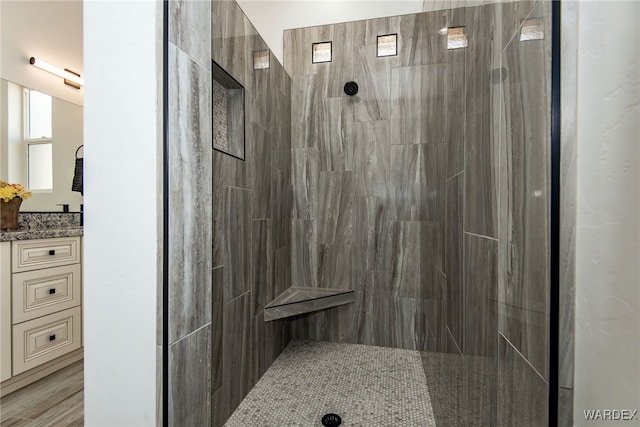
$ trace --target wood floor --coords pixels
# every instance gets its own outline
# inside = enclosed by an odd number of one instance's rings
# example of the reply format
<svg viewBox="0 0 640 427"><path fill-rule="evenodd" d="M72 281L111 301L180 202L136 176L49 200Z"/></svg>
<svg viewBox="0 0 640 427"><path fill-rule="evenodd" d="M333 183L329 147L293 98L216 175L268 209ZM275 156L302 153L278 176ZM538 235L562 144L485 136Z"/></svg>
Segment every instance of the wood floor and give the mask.
<svg viewBox="0 0 640 427"><path fill-rule="evenodd" d="M83 410L83 361L79 361L71 365L11 394L0 399L0 427L17 426L83 426L84 415Z"/></svg>

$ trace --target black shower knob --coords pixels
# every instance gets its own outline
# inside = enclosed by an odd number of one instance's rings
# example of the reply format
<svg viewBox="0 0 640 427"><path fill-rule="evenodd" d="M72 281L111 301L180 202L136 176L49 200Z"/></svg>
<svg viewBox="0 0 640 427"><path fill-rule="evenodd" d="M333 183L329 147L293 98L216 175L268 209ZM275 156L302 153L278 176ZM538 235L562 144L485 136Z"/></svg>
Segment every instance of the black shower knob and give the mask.
<svg viewBox="0 0 640 427"><path fill-rule="evenodd" d="M358 85L355 81L350 81L345 84L344 89L345 94L352 96L356 95L358 91Z"/></svg>

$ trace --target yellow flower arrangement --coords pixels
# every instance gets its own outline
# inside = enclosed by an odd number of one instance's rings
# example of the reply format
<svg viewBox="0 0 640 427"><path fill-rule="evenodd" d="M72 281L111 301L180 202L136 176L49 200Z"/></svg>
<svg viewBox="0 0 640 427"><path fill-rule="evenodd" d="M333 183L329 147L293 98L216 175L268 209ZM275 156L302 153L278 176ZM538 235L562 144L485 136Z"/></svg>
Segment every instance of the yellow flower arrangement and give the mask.
<svg viewBox="0 0 640 427"><path fill-rule="evenodd" d="M22 185L18 184L10 184L4 181L0 181L0 197L4 202L8 202L14 198L19 197L24 200L29 198L33 193L26 191Z"/></svg>

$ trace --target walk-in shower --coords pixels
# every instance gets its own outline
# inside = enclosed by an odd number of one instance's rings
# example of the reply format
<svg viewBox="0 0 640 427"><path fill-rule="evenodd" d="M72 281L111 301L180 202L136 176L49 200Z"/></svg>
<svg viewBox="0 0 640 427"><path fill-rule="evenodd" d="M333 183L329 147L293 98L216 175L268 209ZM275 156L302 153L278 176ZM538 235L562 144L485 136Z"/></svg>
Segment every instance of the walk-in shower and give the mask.
<svg viewBox="0 0 640 427"><path fill-rule="evenodd" d="M544 1L468 4L449 9L425 7L423 12L285 30L283 66L235 1L171 2L169 23L169 151L171 204L169 274L167 421L169 425L288 426L323 425L322 421L355 426L545 425L551 411L549 388L554 386L550 303L552 4ZM243 122L229 108L232 98L216 91L214 74L229 76L243 92ZM229 126L243 127L243 156L227 154L219 140L233 133Z"/></svg>

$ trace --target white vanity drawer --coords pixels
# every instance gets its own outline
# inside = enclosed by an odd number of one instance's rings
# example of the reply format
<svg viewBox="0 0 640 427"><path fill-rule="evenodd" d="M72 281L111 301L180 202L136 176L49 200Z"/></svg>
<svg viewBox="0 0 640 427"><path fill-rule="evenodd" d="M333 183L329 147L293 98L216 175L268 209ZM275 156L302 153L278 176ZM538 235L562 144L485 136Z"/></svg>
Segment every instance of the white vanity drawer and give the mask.
<svg viewBox="0 0 640 427"><path fill-rule="evenodd" d="M29 321L13 326L13 372L14 376L81 347L81 315L80 306L70 309Z"/></svg>
<svg viewBox="0 0 640 427"><path fill-rule="evenodd" d="M62 238L16 241L12 241L12 272L14 273L78 263L80 262L80 237L71 237L69 238Z"/></svg>
<svg viewBox="0 0 640 427"><path fill-rule="evenodd" d="M77 306L81 305L81 273L80 264L31 271L14 274L12 280L13 299L12 323L16 324L39 317Z"/></svg>

